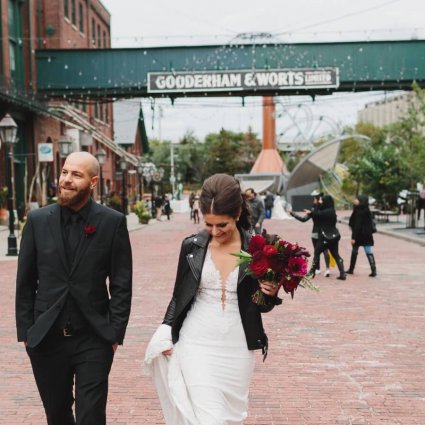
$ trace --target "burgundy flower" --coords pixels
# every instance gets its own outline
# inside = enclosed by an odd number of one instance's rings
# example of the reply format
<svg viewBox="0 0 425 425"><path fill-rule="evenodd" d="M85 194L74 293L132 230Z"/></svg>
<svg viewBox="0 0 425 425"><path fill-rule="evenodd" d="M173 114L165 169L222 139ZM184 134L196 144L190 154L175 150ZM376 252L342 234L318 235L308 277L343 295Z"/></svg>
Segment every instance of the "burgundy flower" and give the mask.
<svg viewBox="0 0 425 425"><path fill-rule="evenodd" d="M252 272L257 278L261 278L267 272L269 268L269 264L268 259L264 256L262 256L258 258L253 258L253 259L250 264L250 268Z"/></svg>
<svg viewBox="0 0 425 425"><path fill-rule="evenodd" d="M251 237L248 247L247 252L251 253L252 254L256 253L258 251L262 251L263 248L265 244L265 242L264 238L260 235L255 235Z"/></svg>
<svg viewBox="0 0 425 425"><path fill-rule="evenodd" d="M280 284L281 283L286 293L290 293L293 294L293 293L297 288L300 281L300 279L298 278L292 278L288 279L285 277L281 280Z"/></svg>
<svg viewBox="0 0 425 425"><path fill-rule="evenodd" d="M95 226L89 224L84 226L84 232L86 235L87 236L94 234L96 231L97 230Z"/></svg>
<svg viewBox="0 0 425 425"><path fill-rule="evenodd" d="M307 273L307 263L305 259L301 257L294 257L289 259L288 264L288 269L291 276L295 276L300 277L305 276Z"/></svg>
<svg viewBox="0 0 425 425"><path fill-rule="evenodd" d="M277 249L272 245L265 245L263 248L263 252L265 256L270 257L272 257L276 255L277 253Z"/></svg>

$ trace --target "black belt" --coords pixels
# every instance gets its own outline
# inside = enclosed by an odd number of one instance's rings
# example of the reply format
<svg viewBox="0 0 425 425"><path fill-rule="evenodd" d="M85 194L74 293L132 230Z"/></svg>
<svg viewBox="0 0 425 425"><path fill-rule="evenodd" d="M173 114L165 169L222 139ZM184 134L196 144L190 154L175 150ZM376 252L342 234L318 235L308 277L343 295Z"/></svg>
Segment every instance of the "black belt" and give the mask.
<svg viewBox="0 0 425 425"><path fill-rule="evenodd" d="M70 337L82 334L82 333L87 332L87 328L81 328L83 327L78 328L74 328L71 324L68 324L64 326L66 327L60 328L56 328L57 333L56 331L55 333L60 335L61 336L66 337Z"/></svg>

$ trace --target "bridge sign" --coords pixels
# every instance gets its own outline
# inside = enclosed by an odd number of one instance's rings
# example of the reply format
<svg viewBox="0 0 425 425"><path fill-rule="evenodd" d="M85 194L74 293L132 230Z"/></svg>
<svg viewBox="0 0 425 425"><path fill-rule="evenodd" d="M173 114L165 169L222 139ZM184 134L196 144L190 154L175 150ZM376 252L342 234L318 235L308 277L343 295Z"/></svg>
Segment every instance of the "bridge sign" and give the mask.
<svg viewBox="0 0 425 425"><path fill-rule="evenodd" d="M183 72L148 72L148 93L174 93L226 91L265 90L288 89L339 88L339 68L328 67L324 68L290 68L262 70L238 70Z"/></svg>

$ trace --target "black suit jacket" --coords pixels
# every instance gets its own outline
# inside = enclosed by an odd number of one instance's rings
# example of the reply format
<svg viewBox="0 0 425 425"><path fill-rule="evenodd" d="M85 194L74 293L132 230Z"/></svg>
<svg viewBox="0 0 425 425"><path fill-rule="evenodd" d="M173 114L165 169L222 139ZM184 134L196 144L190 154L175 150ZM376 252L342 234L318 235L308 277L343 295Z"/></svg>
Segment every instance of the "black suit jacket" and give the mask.
<svg viewBox="0 0 425 425"><path fill-rule="evenodd" d="M173 295L164 318L163 323L171 326L173 344L179 340L179 333L185 318L193 302L200 283L203 265L210 240L210 236L207 231L203 231L186 239L182 243ZM246 263L239 267L237 292L240 315L249 350L261 349L266 355L268 342L263 326L261 314L272 310L276 304L281 304L281 299L277 297L270 297L265 295L267 305L259 306L252 301L251 297L259 287L258 280L249 276ZM241 229L242 249L247 250L250 235Z"/></svg>
<svg viewBox="0 0 425 425"><path fill-rule="evenodd" d="M92 234L85 233L80 241L73 265L68 266L62 234L60 205L55 204L30 212L22 235L18 264L16 292L16 317L18 341L27 341L30 348L38 345L55 322L68 296L72 296L88 323L98 335L108 342L122 344L130 313L132 289L132 257L125 215L91 201L91 205L86 225L94 226L95 230Z"/></svg>

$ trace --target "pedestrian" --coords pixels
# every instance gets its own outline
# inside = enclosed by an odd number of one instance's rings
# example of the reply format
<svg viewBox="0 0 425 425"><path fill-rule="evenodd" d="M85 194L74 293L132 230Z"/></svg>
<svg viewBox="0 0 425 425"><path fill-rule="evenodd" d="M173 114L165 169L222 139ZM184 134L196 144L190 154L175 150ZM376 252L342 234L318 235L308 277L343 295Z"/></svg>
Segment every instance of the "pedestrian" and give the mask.
<svg viewBox="0 0 425 425"><path fill-rule="evenodd" d="M419 191L417 202L417 221L419 222L421 214L421 210L424 210L424 218L425 216L425 189L422 185Z"/></svg>
<svg viewBox="0 0 425 425"><path fill-rule="evenodd" d="M192 206L192 216L195 224L199 224L200 220L199 213L199 197L197 196L195 196Z"/></svg>
<svg viewBox="0 0 425 425"><path fill-rule="evenodd" d="M170 201L168 195L164 194L163 197L162 203L163 205L163 212L166 216L168 221L169 219L170 221L171 210L171 206Z"/></svg>
<svg viewBox="0 0 425 425"><path fill-rule="evenodd" d="M270 311L282 301L276 296L278 289L270 282L260 282L245 272L243 267L237 267L237 257L230 255L247 249L250 236L249 210L238 181L233 177L226 174L214 174L203 183L200 199L200 208L204 218L206 228L197 234L185 239L181 248L173 295L163 321L148 346L144 362L153 374L165 420L168 425L187 424L240 424L247 416L248 392L255 365L254 349L262 349L264 356L267 352L267 338L262 324L261 313ZM252 297L259 287L265 295L267 304L261 306L254 303Z"/></svg>
<svg viewBox="0 0 425 425"><path fill-rule="evenodd" d="M267 191L264 199L265 211L265 218L266 218L270 219L272 216L272 211L274 206L274 202L275 198L273 194L269 191Z"/></svg>
<svg viewBox="0 0 425 425"><path fill-rule="evenodd" d="M125 216L121 213L97 203L91 199L91 192L98 182L99 165L95 157L87 152L77 152L69 155L66 159L59 179L57 203L30 212L23 233L19 255L16 288L16 317L18 341L24 342L32 367L35 379L44 407L49 425L101 425L106 424L106 408L108 388L108 377L117 346L123 343L130 312L132 288L132 257ZM72 409L75 397L75 420Z"/></svg>
<svg viewBox="0 0 425 425"><path fill-rule="evenodd" d="M156 196L154 200L155 210L156 219L159 221L161 221L162 211L163 201L162 197L158 195L159 196Z"/></svg>
<svg viewBox="0 0 425 425"><path fill-rule="evenodd" d="M302 216L297 214L292 211L288 211L290 215L299 221L306 222L312 218L313 226L311 236L313 246L314 250L319 240L319 230L317 216L311 214L311 211L319 209L319 200L323 197L323 193L313 192L313 204L310 210L304 210L304 215ZM330 276L330 263L329 252L327 248L325 247L323 254L325 261L326 269L324 273L325 278ZM314 270L315 275L320 274L320 256L315 271Z"/></svg>
<svg viewBox="0 0 425 425"><path fill-rule="evenodd" d="M338 252L340 236L338 229L336 228L337 218L333 199L330 195L326 195L318 201L319 205L319 209L304 210L312 216L313 222L316 220L319 232L318 239L315 247L313 261L309 273L310 277L314 278L315 271L318 267L320 254L327 248L334 258L340 273L337 279L342 280L346 280L346 274L344 270L343 260Z"/></svg>
<svg viewBox="0 0 425 425"><path fill-rule="evenodd" d="M373 218L369 206L368 195L360 194L355 199L353 203L353 210L349 220L349 225L351 229L351 241L352 249L349 269L345 272L353 275L360 245L363 247L369 262L371 270L370 277L375 277L377 274L376 264L372 248L374 245L373 235L374 231Z"/></svg>
<svg viewBox="0 0 425 425"><path fill-rule="evenodd" d="M193 204L196 196L194 192L191 192L188 199L189 203L190 211L190 218L192 221L193 217Z"/></svg>
<svg viewBox="0 0 425 425"><path fill-rule="evenodd" d="M244 192L250 208L251 218L251 224L253 229L257 234L261 234L262 228L262 224L264 220L265 216L265 209L263 201L256 193L253 188L249 188Z"/></svg>

